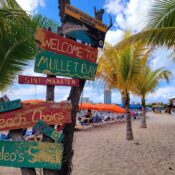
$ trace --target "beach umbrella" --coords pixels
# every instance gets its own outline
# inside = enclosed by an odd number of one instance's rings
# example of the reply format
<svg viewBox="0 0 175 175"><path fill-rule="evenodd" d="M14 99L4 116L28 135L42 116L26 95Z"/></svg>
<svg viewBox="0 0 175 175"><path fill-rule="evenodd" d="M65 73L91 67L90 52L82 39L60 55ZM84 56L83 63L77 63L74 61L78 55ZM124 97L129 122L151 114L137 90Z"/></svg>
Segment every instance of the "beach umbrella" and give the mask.
<svg viewBox="0 0 175 175"><path fill-rule="evenodd" d="M95 104L83 103L81 104L79 104L79 109L82 110L89 110L87 109L92 110L99 110L99 109Z"/></svg>
<svg viewBox="0 0 175 175"><path fill-rule="evenodd" d="M125 109L124 109L121 107L116 105L110 104L106 106L110 109L110 111L118 113L125 113Z"/></svg>
<svg viewBox="0 0 175 175"><path fill-rule="evenodd" d="M79 104L79 109L82 110L86 110L91 109L89 110L104 111L108 111L118 113L125 113L125 110L122 108L116 105L108 104L96 104L82 103L83 104Z"/></svg>
<svg viewBox="0 0 175 175"><path fill-rule="evenodd" d="M125 110L119 106L110 104L95 104L97 110L102 111L108 111L118 113L125 113Z"/></svg>

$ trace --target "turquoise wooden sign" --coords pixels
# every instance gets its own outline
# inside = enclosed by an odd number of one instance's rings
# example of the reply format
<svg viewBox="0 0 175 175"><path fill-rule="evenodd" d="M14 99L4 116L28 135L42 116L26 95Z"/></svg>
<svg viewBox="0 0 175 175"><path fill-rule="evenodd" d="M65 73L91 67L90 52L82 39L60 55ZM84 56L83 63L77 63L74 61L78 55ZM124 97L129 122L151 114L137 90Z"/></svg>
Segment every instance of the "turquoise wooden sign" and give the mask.
<svg viewBox="0 0 175 175"><path fill-rule="evenodd" d="M39 168L56 169L60 169L61 167L62 156L63 148L62 144L55 143L41 142L22 142L4 141L0 141L0 166L19 167Z"/></svg>
<svg viewBox="0 0 175 175"><path fill-rule="evenodd" d="M61 142L63 138L63 134L60 132L55 131L52 127L48 126L46 123L41 120L39 120L36 124L33 129L36 131L39 131L49 137L58 142Z"/></svg>
<svg viewBox="0 0 175 175"><path fill-rule="evenodd" d="M77 58L72 58L68 56L59 54L56 54L52 52L46 51L41 51L37 56L35 60L35 67L34 71L40 73L42 73L50 75L64 76L68 77L85 79L90 80L94 80L96 72L97 66L97 64L85 60L75 59Z"/></svg>
<svg viewBox="0 0 175 175"><path fill-rule="evenodd" d="M22 107L21 102L21 100L20 99L16 99L18 100L4 102L0 102L0 112L5 112L20 108Z"/></svg>

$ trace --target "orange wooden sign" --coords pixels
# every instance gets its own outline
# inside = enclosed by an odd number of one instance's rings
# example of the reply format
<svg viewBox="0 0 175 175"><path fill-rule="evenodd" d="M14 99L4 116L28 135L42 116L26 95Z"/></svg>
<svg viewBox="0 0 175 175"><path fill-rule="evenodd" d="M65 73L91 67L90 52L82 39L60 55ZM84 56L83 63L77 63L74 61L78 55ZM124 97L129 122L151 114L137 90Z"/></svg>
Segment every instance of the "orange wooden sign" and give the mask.
<svg viewBox="0 0 175 175"><path fill-rule="evenodd" d="M39 43L39 47L43 50L46 50L51 51L56 53L61 54L75 58L78 58L82 60L85 60L96 63L97 58L98 50L92 47L82 44L70 39L62 37L62 36L48 31L43 29L37 29L35 36L36 41L40 42Z"/></svg>
<svg viewBox="0 0 175 175"><path fill-rule="evenodd" d="M10 111L5 113L1 113L0 116L0 130L9 130L25 128L32 127L40 120L42 120L49 125L60 124L67 123L71 123L71 104L67 102L53 103L55 102L39 102L35 103L25 103L23 104L21 109L18 109L14 111Z"/></svg>
<svg viewBox="0 0 175 175"><path fill-rule="evenodd" d="M67 14L82 22L87 24L105 33L107 32L107 26L103 23L100 21L96 19L81 11L73 6L69 5L71 4L66 4L65 9L65 14Z"/></svg>

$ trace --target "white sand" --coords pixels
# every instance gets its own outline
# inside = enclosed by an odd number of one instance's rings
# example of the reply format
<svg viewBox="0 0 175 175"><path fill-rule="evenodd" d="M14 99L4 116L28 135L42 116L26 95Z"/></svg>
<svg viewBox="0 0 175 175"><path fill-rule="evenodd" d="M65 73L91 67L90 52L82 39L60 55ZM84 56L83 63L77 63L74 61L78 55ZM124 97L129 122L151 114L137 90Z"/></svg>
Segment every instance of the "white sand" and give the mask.
<svg viewBox="0 0 175 175"><path fill-rule="evenodd" d="M164 114L160 115L156 115L151 113L149 119L147 120L148 128L144 129L139 128L140 120L134 121L133 124L134 141L126 141L125 138L126 128L125 124L114 124L106 127L100 128L95 128L88 131L84 131L76 132L75 135L74 149L75 151L73 162L73 175L175 175L175 117L166 115ZM20 174L18 169L0 167L0 175L9 175L13 174L18 175Z"/></svg>
<svg viewBox="0 0 175 175"><path fill-rule="evenodd" d="M134 141L126 141L125 138L126 128L125 124L116 125L109 126L105 128L97 128L90 131L82 132L77 132L75 138L75 153L73 161L74 162L73 171L73 175L175 175L175 117L169 116L164 114L160 115L156 115L151 113L147 123L149 128L143 129L139 128L140 120L134 121L133 124Z"/></svg>

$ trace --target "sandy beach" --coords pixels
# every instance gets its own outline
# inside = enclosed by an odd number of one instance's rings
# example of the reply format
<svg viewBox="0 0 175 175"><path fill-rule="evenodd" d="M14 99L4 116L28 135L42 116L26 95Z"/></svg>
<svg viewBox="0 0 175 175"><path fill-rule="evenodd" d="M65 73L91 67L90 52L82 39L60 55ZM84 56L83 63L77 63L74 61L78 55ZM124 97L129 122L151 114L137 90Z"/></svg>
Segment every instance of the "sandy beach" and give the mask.
<svg viewBox="0 0 175 175"><path fill-rule="evenodd" d="M140 121L138 120L133 122L134 141L126 141L125 139L126 127L124 123L119 125L115 124L104 128L99 128L84 132L77 132L75 138L75 145L74 143L75 150L73 171L73 175L174 175L175 173L175 117L163 114L157 114L149 113L148 115L149 117L147 121L148 127L147 129L143 129L139 128Z"/></svg>
<svg viewBox="0 0 175 175"><path fill-rule="evenodd" d="M126 131L125 124L114 124L110 125L100 128L95 128L85 131L80 131L75 133L74 149L73 168L73 175L175 175L175 131L175 117L164 114L157 114L149 113L147 121L148 129L143 129L139 128L140 120L134 120L133 125L134 141L126 141L125 136ZM12 173L16 175L20 174L20 171L17 169L0 167L0 175L11 175Z"/></svg>

